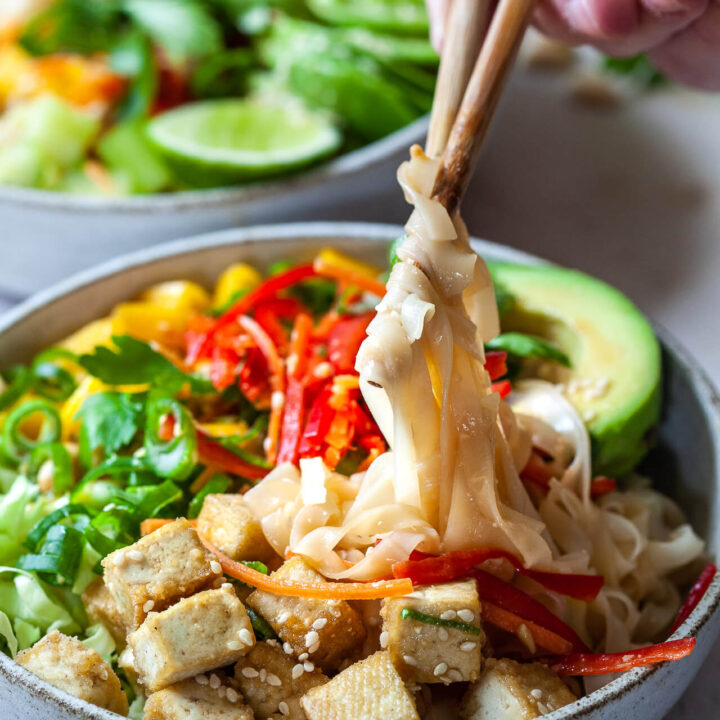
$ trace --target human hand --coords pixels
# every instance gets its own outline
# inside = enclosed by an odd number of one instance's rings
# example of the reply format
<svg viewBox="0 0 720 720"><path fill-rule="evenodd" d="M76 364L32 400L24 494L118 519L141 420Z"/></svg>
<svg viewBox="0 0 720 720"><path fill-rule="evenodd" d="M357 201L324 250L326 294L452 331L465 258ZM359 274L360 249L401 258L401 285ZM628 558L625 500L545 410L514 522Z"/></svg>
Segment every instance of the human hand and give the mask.
<svg viewBox="0 0 720 720"><path fill-rule="evenodd" d="M571 44L591 44L606 54L623 57L645 52L654 66L672 80L705 90L720 90L720 0L539 0L533 21L545 34ZM433 42L437 48L441 46L444 27L452 0L426 0L430 16Z"/></svg>

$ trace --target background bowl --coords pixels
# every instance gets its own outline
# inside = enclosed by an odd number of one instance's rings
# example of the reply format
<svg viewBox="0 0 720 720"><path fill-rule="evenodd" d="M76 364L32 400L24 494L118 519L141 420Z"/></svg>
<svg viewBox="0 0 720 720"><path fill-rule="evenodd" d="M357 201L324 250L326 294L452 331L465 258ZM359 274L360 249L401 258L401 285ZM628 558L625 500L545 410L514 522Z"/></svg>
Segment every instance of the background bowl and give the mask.
<svg viewBox="0 0 720 720"><path fill-rule="evenodd" d="M263 267L278 259L308 260L322 246L331 245L362 259L379 264L384 263L387 242L402 233L399 227L386 225L320 223L269 226L227 231L176 242L128 255L81 274L39 294L0 319L0 367L29 358L34 352L62 338L81 325L108 312L115 305L155 282L186 277L210 285L224 267L239 259ZM720 400L701 370L676 344L660 331L664 352L665 401L658 443L642 467L652 475L655 485L679 501L696 530L706 539L710 553L716 557L720 548ZM672 707L700 667L720 631L720 581L717 577L701 602L676 635L697 637L696 650L683 661L634 669L576 703L546 716L550 720L579 717L585 720L613 720L620 717L659 720ZM119 716L94 707L51 687L0 653L0 700L3 720L32 720L48 717L58 720L110 720ZM539 264L539 258L486 242L474 241L474 248L486 258Z"/></svg>

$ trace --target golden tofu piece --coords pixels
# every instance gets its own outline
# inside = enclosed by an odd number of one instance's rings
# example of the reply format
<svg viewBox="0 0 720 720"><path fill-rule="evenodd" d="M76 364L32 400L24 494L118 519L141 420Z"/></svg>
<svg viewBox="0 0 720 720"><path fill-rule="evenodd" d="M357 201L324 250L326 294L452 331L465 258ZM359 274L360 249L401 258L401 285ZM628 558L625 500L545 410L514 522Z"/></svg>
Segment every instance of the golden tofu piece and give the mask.
<svg viewBox="0 0 720 720"><path fill-rule="evenodd" d="M115 600L102 579L98 577L82 594L82 599L88 616L93 623L99 623L106 627L121 648L126 644L126 638L128 630L125 620Z"/></svg>
<svg viewBox="0 0 720 720"><path fill-rule="evenodd" d="M383 632L382 639L396 668L405 681L424 683L446 683L468 681L473 682L479 677L482 660L481 650L486 638L480 624L481 610L475 580L465 580L450 583L416 588L412 596L384 599L381 614L383 621ZM406 608L428 615L469 625L477 629L478 633L426 623L410 617L402 618L402 611Z"/></svg>
<svg viewBox="0 0 720 720"><path fill-rule="evenodd" d="M264 562L269 562L278 556L267 541L260 523L255 517L240 494L211 494L206 497L197 519L197 531L217 548L236 561L247 560L258 560Z"/></svg>
<svg viewBox="0 0 720 720"><path fill-rule="evenodd" d="M183 518L162 527L128 547L113 552L102 561L105 584L116 602L130 630L137 629L150 611L160 612L179 600L212 586L222 575L222 569L213 556L201 543L194 528Z"/></svg>
<svg viewBox="0 0 720 720"><path fill-rule="evenodd" d="M139 629L128 636L128 643L133 653L135 667L141 682L149 692L154 692L170 685L213 669L235 663L255 645L255 638L247 612L229 583L217 590L208 590L184 599L161 613L151 613Z"/></svg>
<svg viewBox="0 0 720 720"><path fill-rule="evenodd" d="M120 685L120 681L110 665L94 650L87 647L76 638L67 636L57 631L53 631L37 642L33 647L18 654L15 661L51 685L90 703L124 716L128 714L128 700Z"/></svg>
<svg viewBox="0 0 720 720"><path fill-rule="evenodd" d="M178 683L150 695L145 705L143 720L254 720L253 712L243 701L242 696L218 674L213 677L201 676Z"/></svg>
<svg viewBox="0 0 720 720"><path fill-rule="evenodd" d="M462 702L460 716L466 720L532 720L562 707L575 701L576 697L556 674L548 667L541 663L519 663L509 659L489 659L482 675L478 681L470 686Z"/></svg>
<svg viewBox="0 0 720 720"><path fill-rule="evenodd" d="M303 656L326 671L334 670L365 638L365 629L358 612L345 601L310 599L275 595L269 592L256 590L247 598L247 603L267 620L282 641L289 643L296 658ZM273 578L312 583L322 583L326 580L300 557L293 557L272 574Z"/></svg>
<svg viewBox="0 0 720 720"><path fill-rule="evenodd" d="M404 683L391 661L389 653L381 651L360 662L353 664L324 685L311 689L301 699L301 705L305 712L308 720L420 720L413 700Z"/></svg>
<svg viewBox="0 0 720 720"><path fill-rule="evenodd" d="M285 652L276 640L269 643L259 643L235 665L235 681L258 720L263 720L285 718L289 720L306 720L305 715L300 705L300 698L309 690L328 681L327 677L317 669L306 670L304 665Z"/></svg>

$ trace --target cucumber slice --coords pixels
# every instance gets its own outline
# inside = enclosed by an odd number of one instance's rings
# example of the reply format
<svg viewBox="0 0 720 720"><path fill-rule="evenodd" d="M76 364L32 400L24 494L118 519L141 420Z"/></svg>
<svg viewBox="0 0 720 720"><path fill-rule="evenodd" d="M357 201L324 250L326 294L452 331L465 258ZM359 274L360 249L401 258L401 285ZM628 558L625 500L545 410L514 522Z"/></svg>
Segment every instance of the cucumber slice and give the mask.
<svg viewBox="0 0 720 720"><path fill-rule="evenodd" d="M26 143L22 143L0 148L0 185L12 185L28 187L34 187L39 185L41 180L43 159L40 152L33 146Z"/></svg>
<svg viewBox="0 0 720 720"><path fill-rule="evenodd" d="M348 26L361 26L403 34L426 34L428 30L428 19L423 0L356 0L307 0L307 4L311 11L320 18L332 24Z"/></svg>
<svg viewBox="0 0 720 720"><path fill-rule="evenodd" d="M264 178L304 167L334 152L341 144L341 134L325 113L310 112L295 98L272 99L251 98L243 100L222 100L193 103L160 115L150 122L147 129L148 137L182 178L196 186L214 186Z"/></svg>

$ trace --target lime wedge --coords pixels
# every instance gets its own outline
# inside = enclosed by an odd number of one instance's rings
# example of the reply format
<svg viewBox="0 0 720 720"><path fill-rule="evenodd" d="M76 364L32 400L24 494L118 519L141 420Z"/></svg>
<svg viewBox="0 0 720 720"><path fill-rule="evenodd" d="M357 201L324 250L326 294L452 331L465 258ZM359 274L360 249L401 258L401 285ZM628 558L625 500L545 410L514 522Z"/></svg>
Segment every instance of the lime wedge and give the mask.
<svg viewBox="0 0 720 720"><path fill-rule="evenodd" d="M149 123L147 130L150 141L159 149L181 178L191 185L208 187L260 179L287 173L306 166L336 151L342 140L340 132L326 114L310 111L294 98L272 99L251 98L239 100L234 99L216 100L193 103L159 115Z"/></svg>

